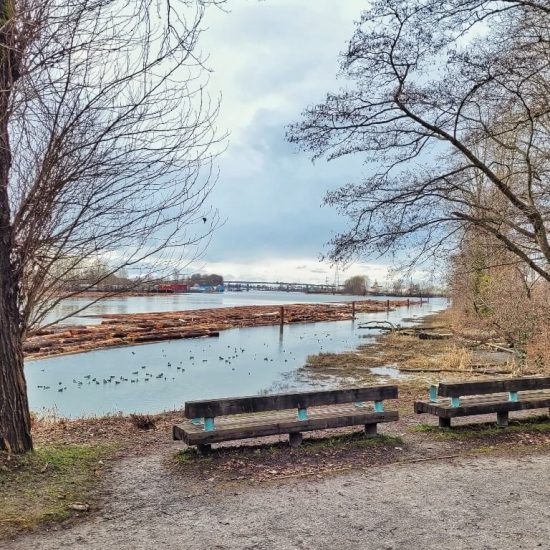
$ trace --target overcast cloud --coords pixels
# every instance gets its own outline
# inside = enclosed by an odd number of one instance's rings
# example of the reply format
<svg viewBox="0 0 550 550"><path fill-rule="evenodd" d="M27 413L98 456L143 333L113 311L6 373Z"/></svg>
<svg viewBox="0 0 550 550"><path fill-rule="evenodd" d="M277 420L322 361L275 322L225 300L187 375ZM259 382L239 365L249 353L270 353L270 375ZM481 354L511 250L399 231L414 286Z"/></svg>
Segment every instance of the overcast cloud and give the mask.
<svg viewBox="0 0 550 550"><path fill-rule="evenodd" d="M202 268L223 273L228 278L322 282L335 276L329 265L319 263L319 254L327 250L325 244L345 223L334 210L320 206L326 191L360 178L361 160L349 158L328 163L322 160L313 165L308 156L296 151L284 138L286 125L298 119L301 111L309 104L322 101L327 91L336 89L346 84L337 80L338 54L345 49L365 1L304 0L230 0L231 13L212 11L208 18L208 28L203 37L202 48L209 56L208 65L213 71L209 86L210 95L223 94L219 127L230 132L228 148L220 160L220 180L211 197L212 203L226 223L215 235L204 259ZM372 278L385 276L385 266L378 264L353 265L343 276L366 271Z"/></svg>

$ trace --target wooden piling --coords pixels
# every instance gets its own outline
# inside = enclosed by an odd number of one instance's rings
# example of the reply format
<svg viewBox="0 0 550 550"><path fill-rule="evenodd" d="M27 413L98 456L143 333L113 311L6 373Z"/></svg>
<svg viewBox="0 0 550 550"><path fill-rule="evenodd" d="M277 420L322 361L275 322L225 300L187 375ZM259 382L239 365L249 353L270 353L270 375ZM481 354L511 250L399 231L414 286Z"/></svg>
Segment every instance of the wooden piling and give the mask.
<svg viewBox="0 0 550 550"><path fill-rule="evenodd" d="M284 308L282 305L280 308L280 326L283 327L284 323Z"/></svg>
<svg viewBox="0 0 550 550"><path fill-rule="evenodd" d="M386 300L386 308L389 312L390 306L390 300L388 300L390 299Z"/></svg>
<svg viewBox="0 0 550 550"><path fill-rule="evenodd" d="M352 301L352 320L356 319L355 318L355 310L356 306L355 305L355 301Z"/></svg>

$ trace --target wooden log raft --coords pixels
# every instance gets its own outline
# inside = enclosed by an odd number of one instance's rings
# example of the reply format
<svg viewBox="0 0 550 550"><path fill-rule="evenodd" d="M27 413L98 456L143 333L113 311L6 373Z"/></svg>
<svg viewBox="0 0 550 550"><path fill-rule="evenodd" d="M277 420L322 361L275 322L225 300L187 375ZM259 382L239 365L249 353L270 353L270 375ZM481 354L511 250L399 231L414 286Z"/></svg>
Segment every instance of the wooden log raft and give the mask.
<svg viewBox="0 0 550 550"><path fill-rule="evenodd" d="M282 323L333 321L352 319L352 308L350 304L333 303L331 304L297 304L285 305L281 314L281 306L248 306L227 308L136 314L116 314L106 315L100 324L81 326L57 326L39 330L28 336L24 344L24 351L28 357L38 358L64 353L74 353L100 348L166 340L217 336L221 330L236 328L275 325ZM355 312L386 311L386 301L365 300L355 302ZM392 301L392 307L406 306L406 300Z"/></svg>

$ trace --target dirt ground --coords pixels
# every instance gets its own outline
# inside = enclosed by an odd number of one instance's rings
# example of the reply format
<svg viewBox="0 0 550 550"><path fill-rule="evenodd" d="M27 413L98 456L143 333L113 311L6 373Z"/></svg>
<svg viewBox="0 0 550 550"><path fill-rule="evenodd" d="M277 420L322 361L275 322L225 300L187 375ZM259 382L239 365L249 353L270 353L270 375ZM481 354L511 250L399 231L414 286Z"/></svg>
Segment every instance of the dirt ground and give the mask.
<svg viewBox="0 0 550 550"><path fill-rule="evenodd" d="M406 548L439 549L444 547L456 549L550 548L550 453L509 456L492 455L373 466L338 475L288 479L253 485L202 483L168 470L166 465L176 448L176 444L167 446L160 452L128 457L116 464L105 483L107 490L102 508L85 521L0 543L0 548L15 550L58 550L63 548L99 550L198 549L401 549Z"/></svg>

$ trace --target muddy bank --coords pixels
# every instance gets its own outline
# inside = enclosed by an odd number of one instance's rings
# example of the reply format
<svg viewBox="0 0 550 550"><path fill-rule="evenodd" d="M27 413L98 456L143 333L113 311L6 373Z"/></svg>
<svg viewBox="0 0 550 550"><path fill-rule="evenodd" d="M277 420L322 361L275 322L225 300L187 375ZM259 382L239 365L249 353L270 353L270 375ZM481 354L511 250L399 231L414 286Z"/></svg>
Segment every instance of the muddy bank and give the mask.
<svg viewBox="0 0 550 550"><path fill-rule="evenodd" d="M324 304L294 304L282 306L249 306L169 312L130 314L110 314L102 316L103 321L99 324L82 326L56 326L37 331L26 339L24 349L27 358L40 358L62 354L83 352L102 348L177 339L218 336L219 331L233 328L254 327L281 324L281 312L284 324L330 321L352 320L354 306L350 303L326 303ZM405 300L364 300L355 302L355 313L381 312L399 307L416 304L416 302Z"/></svg>
<svg viewBox="0 0 550 550"><path fill-rule="evenodd" d="M304 369L308 375L320 379L337 377L342 379L353 380L358 384L371 383L377 379L377 372L395 371L398 378L408 379L414 377L435 383L441 379L482 377L515 376L541 374L548 372L548 367L529 364L518 365L513 350L504 348L502 343L486 335L480 336L472 335L467 338L454 331L449 319L448 310L424 317L419 324L414 327L400 330L386 331L371 338L365 326L365 339L369 342L350 352L336 353L321 353L309 356Z"/></svg>

